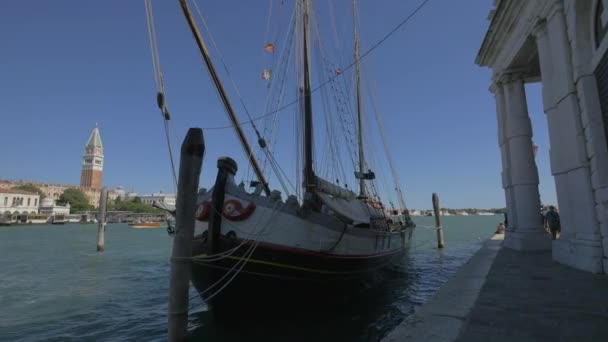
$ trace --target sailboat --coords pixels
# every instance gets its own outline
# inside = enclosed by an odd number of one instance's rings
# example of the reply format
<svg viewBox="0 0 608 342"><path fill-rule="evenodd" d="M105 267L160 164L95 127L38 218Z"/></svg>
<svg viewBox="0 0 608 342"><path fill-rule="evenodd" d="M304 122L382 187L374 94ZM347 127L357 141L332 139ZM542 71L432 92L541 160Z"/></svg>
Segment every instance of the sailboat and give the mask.
<svg viewBox="0 0 608 342"><path fill-rule="evenodd" d="M359 40L354 19L354 81L356 85L356 128L357 162L353 171L355 181L359 186L358 192L349 189L343 180L342 185L319 176L315 167L314 153L313 92L311 85L311 0L297 0L293 10L292 30L300 37L294 40L297 68L299 72L298 84L294 87L300 96L296 112L301 133L297 138L301 153L301 193L288 195L285 200L279 191L271 191L269 183L250 145L217 72L207 47L186 0L179 0L181 9L197 44L209 74L257 179L252 183L253 191L247 191L243 183L237 184L238 165L229 157L219 159L218 166L221 170L213 187L208 190L201 189L198 196L195 233L193 244L192 283L204 300L215 307L230 307L254 298L264 301L280 298L279 294L291 295L309 293L319 294L332 289L342 291L370 278L379 270L399 260L409 248L415 226L407 211L398 181L395 185L401 204L397 215L387 216L386 206L374 190L375 173L370 170L364 154L364 130L361 89ZM272 152L256 127L260 148L267 158ZM336 77L344 77L344 70L336 68ZM266 44L266 51L274 51L274 45ZM353 12L356 19L357 4L353 0ZM263 78L271 77L270 71L265 70Z"/></svg>

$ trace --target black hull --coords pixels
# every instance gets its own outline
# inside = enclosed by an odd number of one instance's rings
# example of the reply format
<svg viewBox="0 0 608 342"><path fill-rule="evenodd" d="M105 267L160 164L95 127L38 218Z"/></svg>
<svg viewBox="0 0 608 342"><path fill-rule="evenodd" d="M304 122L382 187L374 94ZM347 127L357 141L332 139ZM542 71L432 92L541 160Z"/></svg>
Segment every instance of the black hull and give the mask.
<svg viewBox="0 0 608 342"><path fill-rule="evenodd" d="M373 285L377 280L376 273L385 267L398 262L402 259L406 250L405 246L382 254L354 256L339 256L326 253L316 253L300 249L259 243L246 263L240 263L250 246L246 244L229 257L214 261L206 262L197 259L192 265L192 282L203 299L216 310L229 309L246 304L257 305L288 306L309 304L347 301L349 297ZM193 256L206 254L206 241L200 239L194 241ZM223 237L219 240L224 251L239 245L240 241ZM242 266L236 277L232 268L237 270ZM226 286L218 294L212 295L222 287ZM211 285L218 284L206 292Z"/></svg>

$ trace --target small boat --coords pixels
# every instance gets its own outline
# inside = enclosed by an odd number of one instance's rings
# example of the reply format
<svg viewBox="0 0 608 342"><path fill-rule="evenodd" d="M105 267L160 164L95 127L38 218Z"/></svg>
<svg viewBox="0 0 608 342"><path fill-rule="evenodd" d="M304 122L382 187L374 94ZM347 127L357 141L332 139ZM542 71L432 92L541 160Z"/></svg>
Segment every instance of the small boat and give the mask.
<svg viewBox="0 0 608 342"><path fill-rule="evenodd" d="M11 216L0 216L0 226L11 226L12 224Z"/></svg>
<svg viewBox="0 0 608 342"><path fill-rule="evenodd" d="M66 220L65 219L65 215L54 215L51 220L51 224L58 225L56 224L61 224L61 225L65 224Z"/></svg>
<svg viewBox="0 0 608 342"><path fill-rule="evenodd" d="M159 222L143 222L139 223L128 223L129 227L134 228L159 228L161 227L161 223Z"/></svg>
<svg viewBox="0 0 608 342"><path fill-rule="evenodd" d="M69 223L80 223L82 220L82 215L71 214L66 216L66 222Z"/></svg>
<svg viewBox="0 0 608 342"><path fill-rule="evenodd" d="M49 217L48 215L40 214L33 214L28 216L28 223L33 224L44 224L48 222L49 221Z"/></svg>

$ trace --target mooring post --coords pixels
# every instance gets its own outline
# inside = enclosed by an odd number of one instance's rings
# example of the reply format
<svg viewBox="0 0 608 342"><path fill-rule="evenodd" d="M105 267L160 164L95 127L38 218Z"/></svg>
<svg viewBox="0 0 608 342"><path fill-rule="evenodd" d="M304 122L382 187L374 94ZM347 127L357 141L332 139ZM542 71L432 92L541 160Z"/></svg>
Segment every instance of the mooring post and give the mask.
<svg viewBox="0 0 608 342"><path fill-rule="evenodd" d="M209 254L213 254L217 253L219 249L218 242L221 230L223 205L224 207L225 187L226 183L230 175L234 176L237 171L237 165L235 161L228 157L220 157L217 162L218 172L212 195L212 209L211 216L209 220L209 232L208 234Z"/></svg>
<svg viewBox="0 0 608 342"><path fill-rule="evenodd" d="M189 294L189 286L191 275L192 242L194 234L196 203L199 179L205 147L202 129L198 128L190 128L181 147L181 154L176 205L176 225L172 251L168 311L168 341L173 342L179 342L186 341L187 337Z"/></svg>
<svg viewBox="0 0 608 342"><path fill-rule="evenodd" d="M439 199L437 194L433 192L432 197L432 201L435 220L436 228L437 244L439 249L444 248L443 229L442 230L441 220L441 216L439 204Z"/></svg>
<svg viewBox="0 0 608 342"><path fill-rule="evenodd" d="M97 247L97 252L103 252L105 248L105 235L106 217L108 194L108 189L104 186L101 191L99 207L99 214L98 218L99 220L98 224Z"/></svg>

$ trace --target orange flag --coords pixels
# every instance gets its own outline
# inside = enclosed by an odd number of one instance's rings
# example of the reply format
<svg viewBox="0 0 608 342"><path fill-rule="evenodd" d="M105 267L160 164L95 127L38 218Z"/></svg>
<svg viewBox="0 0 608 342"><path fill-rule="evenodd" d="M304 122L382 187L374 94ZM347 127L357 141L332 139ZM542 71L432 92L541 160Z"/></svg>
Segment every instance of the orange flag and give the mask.
<svg viewBox="0 0 608 342"><path fill-rule="evenodd" d="M270 43L267 43L264 47L265 50L270 53L274 53L274 45Z"/></svg>

